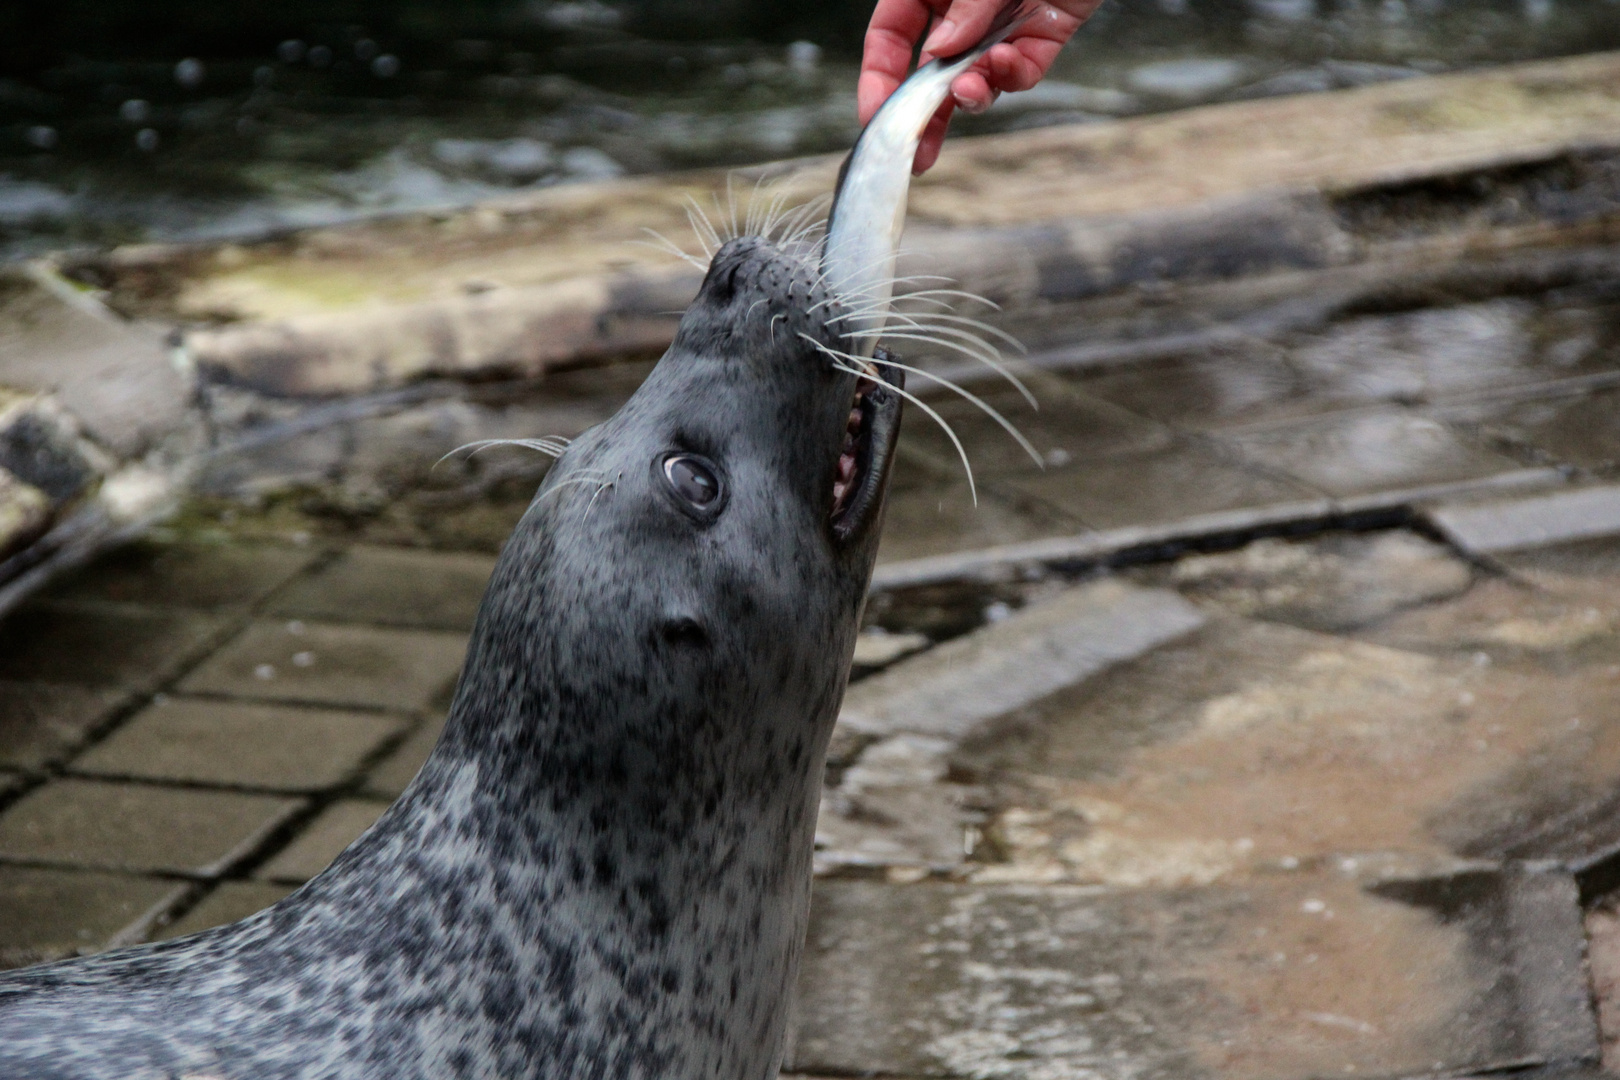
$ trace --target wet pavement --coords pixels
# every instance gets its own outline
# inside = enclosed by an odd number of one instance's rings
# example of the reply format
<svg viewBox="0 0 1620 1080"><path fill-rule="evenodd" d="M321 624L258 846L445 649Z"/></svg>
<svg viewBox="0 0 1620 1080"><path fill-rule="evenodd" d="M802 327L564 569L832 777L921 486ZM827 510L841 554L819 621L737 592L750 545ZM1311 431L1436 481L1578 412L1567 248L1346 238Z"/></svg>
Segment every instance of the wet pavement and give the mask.
<svg viewBox="0 0 1620 1080"><path fill-rule="evenodd" d="M923 391L968 450L973 488L949 438L914 409L904 431L878 569L828 766L816 857L817 889L787 1066L815 1076L1057 1078L1577 1075L1620 1065L1620 381L1620 268L1596 235L1579 263L1513 262L1508 273L1416 280L1319 305L1310 318L1219 322L1097 357L1098 330L1059 299L1020 312L1038 347L1019 370L1040 407L981 374L963 382L1025 433L1033 459L994 420L946 388ZM229 378L200 385L204 424L250 437L206 445L190 500L140 537L35 591L0 622L0 964L14 965L195 931L265 907L317 873L398 795L434 744L492 561L544 472L545 459L510 447L433 462L474 437L573 435L616 410L650 368L636 354L543 377L420 382L394 389L412 408L250 393ZM33 396L0 416L0 448L19 485L68 507L96 444L151 442L97 405L90 376L51 391L84 413L89 436L35 437L58 416ZM1121 277L1120 320L1198 328L1197 289ZM29 278L26 310L100 356L111 325ZM1325 278L1304 275L1265 286L1307 301ZM0 360L43 379L41 356L18 345Z"/></svg>
<svg viewBox="0 0 1620 1080"><path fill-rule="evenodd" d="M1571 464L1575 484L1416 502L1404 526L1247 537L1110 571L1045 569L877 592L833 746L818 841L816 902L789 1065L806 1074L969 1077L1414 1075L1546 1066L1594 1068L1614 1038L1620 947L1610 898L1620 871L1620 490ZM491 558L485 553L520 498L451 502L441 490L356 519L288 499L253 508L198 502L171 524L57 584L6 620L0 645L0 957L15 964L193 931L267 906L317 872L397 795L435 739ZM1082 380L1030 437L1071 447L1080 462L1167 457L1195 479L1206 441L1087 394ZM913 532L897 514L886 541L940 551L975 542L954 521L1026 521L1011 494ZM987 495L1042 473L994 449L980 462ZM944 470L912 490L960 500L960 474ZM913 478L933 476L926 435L912 446ZM1142 522L1167 512L1153 491L1131 519ZM1375 492L1388 469L1346 487Z"/></svg>

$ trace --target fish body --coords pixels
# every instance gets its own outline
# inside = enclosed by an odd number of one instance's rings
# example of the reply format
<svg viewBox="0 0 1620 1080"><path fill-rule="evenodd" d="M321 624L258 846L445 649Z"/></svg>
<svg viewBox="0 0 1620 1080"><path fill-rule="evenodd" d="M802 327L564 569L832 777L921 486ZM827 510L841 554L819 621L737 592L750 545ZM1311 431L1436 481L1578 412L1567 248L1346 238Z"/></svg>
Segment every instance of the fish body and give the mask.
<svg viewBox="0 0 1620 1080"><path fill-rule="evenodd" d="M935 59L917 69L887 100L863 130L841 170L822 255L822 272L831 292L841 298L847 313L844 323L849 352L864 359L872 356L888 317L900 236L904 226L912 163L926 125L949 95L952 81L1032 17L1033 11L1020 11L1025 0L1009 0L981 40L960 54Z"/></svg>

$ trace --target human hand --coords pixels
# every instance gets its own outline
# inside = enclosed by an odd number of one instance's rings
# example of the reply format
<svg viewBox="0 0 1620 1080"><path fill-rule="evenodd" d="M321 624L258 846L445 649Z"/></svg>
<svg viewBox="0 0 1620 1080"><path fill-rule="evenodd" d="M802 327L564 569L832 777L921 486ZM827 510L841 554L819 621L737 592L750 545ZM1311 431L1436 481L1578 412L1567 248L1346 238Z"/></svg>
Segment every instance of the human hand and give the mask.
<svg viewBox="0 0 1620 1080"><path fill-rule="evenodd" d="M857 90L859 121L864 125L909 74L911 54L921 36L931 28L918 63L963 52L983 37L1004 0L878 0L864 40L862 67ZM913 174L920 174L936 161L951 114L957 105L972 113L984 112L1000 92L1026 90L1041 80L1069 38L1097 8L1102 0L1036 0L1037 14L951 83L952 93L926 127L913 166Z"/></svg>

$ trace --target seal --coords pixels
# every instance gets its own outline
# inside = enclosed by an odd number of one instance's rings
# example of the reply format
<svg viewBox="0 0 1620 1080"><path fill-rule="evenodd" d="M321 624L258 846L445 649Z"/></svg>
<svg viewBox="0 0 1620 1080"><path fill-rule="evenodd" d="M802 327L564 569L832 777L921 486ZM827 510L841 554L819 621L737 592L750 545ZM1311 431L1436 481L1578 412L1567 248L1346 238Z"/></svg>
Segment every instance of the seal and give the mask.
<svg viewBox="0 0 1620 1080"><path fill-rule="evenodd" d="M813 839L825 749L841 700L875 552L903 393L898 375L866 378L827 361L839 313L812 258L756 237L729 240L717 253L669 351L621 411L563 451L500 558L483 601L443 738L402 798L325 872L266 912L189 938L0 975L0 1076L47 1080L527 1077L767 1080L779 1070L789 994L807 919Z"/></svg>
<svg viewBox="0 0 1620 1080"><path fill-rule="evenodd" d="M885 334L959 344L971 319L913 313L889 328L894 256L917 138L954 76L1017 23L1012 0L986 40L967 53L923 66L875 117L843 171L824 242L812 245L791 218L785 240L748 235L719 245L669 350L618 414L572 443L525 441L558 457L495 567L441 741L401 798L324 872L269 910L190 938L0 975L0 1077L34 1080L261 1080L487 1078L654 1080L774 1080L781 1064L788 1003L807 922L815 825L826 749L844 690L875 554L903 404L908 369L876 344Z"/></svg>

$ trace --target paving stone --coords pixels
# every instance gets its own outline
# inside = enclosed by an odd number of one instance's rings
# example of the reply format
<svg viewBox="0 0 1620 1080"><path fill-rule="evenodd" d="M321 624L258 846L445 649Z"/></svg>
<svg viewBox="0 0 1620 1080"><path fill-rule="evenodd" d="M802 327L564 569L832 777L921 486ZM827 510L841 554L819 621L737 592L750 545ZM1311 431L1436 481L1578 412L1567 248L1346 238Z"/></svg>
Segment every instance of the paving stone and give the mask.
<svg viewBox="0 0 1620 1080"><path fill-rule="evenodd" d="M40 602L30 604L7 617L0 625L0 679L129 688L143 691L162 684L198 653L223 626L222 620L208 615L140 609L131 607Z"/></svg>
<svg viewBox="0 0 1620 1080"><path fill-rule="evenodd" d="M1195 629L1205 618L1191 604L1169 591L1138 589L1111 581L1075 588L965 637L949 642L849 688L839 722L857 732L882 735L906 732L959 739L987 721L1082 680L1119 661L1133 657Z"/></svg>
<svg viewBox="0 0 1620 1080"><path fill-rule="evenodd" d="M929 638L921 633L891 633L880 627L872 627L862 631L857 637L852 662L852 678L864 677L926 648L931 644Z"/></svg>
<svg viewBox="0 0 1620 1080"><path fill-rule="evenodd" d="M816 831L816 873L832 873L848 867L901 867L948 868L960 864L972 848L968 839L985 820L989 794L977 787L946 782L954 742L934 737L902 734L867 745L843 772L837 785L824 790Z"/></svg>
<svg viewBox="0 0 1620 1080"><path fill-rule="evenodd" d="M391 800L397 798L415 777L436 745L445 723L442 716L421 725L397 748L368 773L361 788L364 795Z"/></svg>
<svg viewBox="0 0 1620 1080"><path fill-rule="evenodd" d="M452 630L470 630L495 561L489 557L374 547L351 547L318 573L299 582L274 600L269 610L276 615L309 619Z"/></svg>
<svg viewBox="0 0 1620 1080"><path fill-rule="evenodd" d="M345 782L382 743L402 730L407 721L386 714L343 712L303 707L241 704L202 699L168 698L147 708L72 763L75 773L263 788L298 792L323 790Z"/></svg>
<svg viewBox="0 0 1620 1080"><path fill-rule="evenodd" d="M1174 564L1168 579L1185 595L1236 614L1279 620L1312 629L1333 631L1362 626L1404 608L1458 594L1468 588L1473 578L1469 566L1443 547L1402 529L1370 534L1341 534L1302 543L1264 538L1233 552L1185 557Z"/></svg>
<svg viewBox="0 0 1620 1080"><path fill-rule="evenodd" d="M262 882L226 881L218 884L199 902L178 919L162 928L155 936L161 939L181 937L214 927L238 921L272 905L293 891L294 886Z"/></svg>
<svg viewBox="0 0 1620 1080"><path fill-rule="evenodd" d="M1568 996L1580 968L1579 912L1566 877L1561 891L1525 879L1484 875L1454 887L1369 883L1335 870L1283 872L1245 885L1194 890L1101 890L1066 887L890 886L864 882L818 881L799 988L792 1069L841 1075L990 1076L1001 1078L1230 1076L1266 1080L1315 1075L1404 1075L1577 1059L1596 1051L1590 1011Z"/></svg>
<svg viewBox="0 0 1620 1080"><path fill-rule="evenodd" d="M87 687L0 681L0 766L29 770L39 770L58 763L79 747L90 733L98 727L128 699L121 691Z"/></svg>
<svg viewBox="0 0 1620 1080"><path fill-rule="evenodd" d="M1225 432L1221 437L1262 468L1288 474L1330 496L1344 497L1467 480L1519 470L1518 462L1469 444L1437 420L1401 408L1364 410L1265 427Z"/></svg>
<svg viewBox="0 0 1620 1080"><path fill-rule="evenodd" d="M1038 502L1008 496L988 488L980 488L976 506L959 465L947 469L931 461L922 462L907 454L904 441L892 474L879 553L879 562L892 562L1082 531L1084 523Z"/></svg>
<svg viewBox="0 0 1620 1080"><path fill-rule="evenodd" d="M49 591L54 597L204 609L234 608L254 604L282 584L318 557L312 550L268 545L239 544L195 545L140 542L113 551Z"/></svg>
<svg viewBox="0 0 1620 1080"><path fill-rule="evenodd" d="M1143 455L1080 462L1008 483L1017 492L1042 501L1098 530L1173 521L1202 514L1308 500L1318 494L1286 479L1250 471L1199 445L1183 444L1171 449Z"/></svg>
<svg viewBox="0 0 1620 1080"><path fill-rule="evenodd" d="M1287 363L1280 363L1274 346L1264 343L1210 349L1193 355L1134 363L1072 377L1074 382L1088 393L1183 430L1211 429L1294 409L1309 408L1312 383ZM1318 402L1316 409L1327 407L1328 402Z"/></svg>
<svg viewBox="0 0 1620 1080"><path fill-rule="evenodd" d="M466 652L466 635L439 632L332 625L286 621L257 621L202 664L181 683L181 691L248 698L401 709L421 709L447 698Z"/></svg>
<svg viewBox="0 0 1620 1080"><path fill-rule="evenodd" d="M1276 625L1219 617L1206 628L989 724L952 757L960 773L991 778L1003 795L989 844L1003 860L980 867L977 880L1062 881L1130 886L1188 886L1233 879L1278 864L1372 852L1401 852L1424 865L1522 851L1568 815L1620 786L1620 720L1611 705L1620 689L1620 664L1561 670L1478 662L1472 650L1429 655Z"/></svg>
<svg viewBox="0 0 1620 1080"><path fill-rule="evenodd" d="M386 801L350 799L337 802L328 807L285 848L274 856L255 873L254 877L267 881L301 883L319 874L346 848L377 820L390 804Z"/></svg>
<svg viewBox="0 0 1620 1080"><path fill-rule="evenodd" d="M1555 461L1593 471L1608 471L1620 464L1620 390L1612 388L1582 393L1455 410L1450 414L1477 426L1485 436L1538 451Z"/></svg>
<svg viewBox="0 0 1620 1080"><path fill-rule="evenodd" d="M1477 554L1491 554L1511 550L1554 545L1620 534L1620 486L1601 486L1481 503L1443 505L1429 509L1424 516L1458 547Z"/></svg>
<svg viewBox="0 0 1620 1080"><path fill-rule="evenodd" d="M1289 349L1288 362L1311 382L1314 397L1336 401L1428 400L1491 387L1523 383L1572 373L1566 368L1547 372L1539 366L1529 326L1536 312L1534 303L1520 298L1502 298L1475 303L1360 316L1341 320Z"/></svg>
<svg viewBox="0 0 1620 1080"><path fill-rule="evenodd" d="M256 848L303 805L301 800L261 795L170 788L66 778L32 791L0 816L0 857L106 869L167 872L208 876L220 873Z"/></svg>
<svg viewBox="0 0 1620 1080"><path fill-rule="evenodd" d="M95 872L0 866L0 968L16 967L98 949L115 940L126 943L138 939L161 913L178 901L188 887L165 880Z"/></svg>
<svg viewBox="0 0 1620 1080"><path fill-rule="evenodd" d="M995 419L966 398L942 391L929 396L929 403L954 431L967 452L977 477L990 478L1039 472L1043 465L1060 467L1071 462L1113 454L1157 450L1168 446L1173 438L1168 428L1109 402L1094 398L1038 371L1026 380L1039 406L1034 409L1015 387L1000 382L974 381L970 390L978 399L996 410L1031 443L1042 461L1038 464ZM960 458L943 429L930 418L919 414L908 423L906 437L913 450L923 450L945 466L956 466Z"/></svg>

